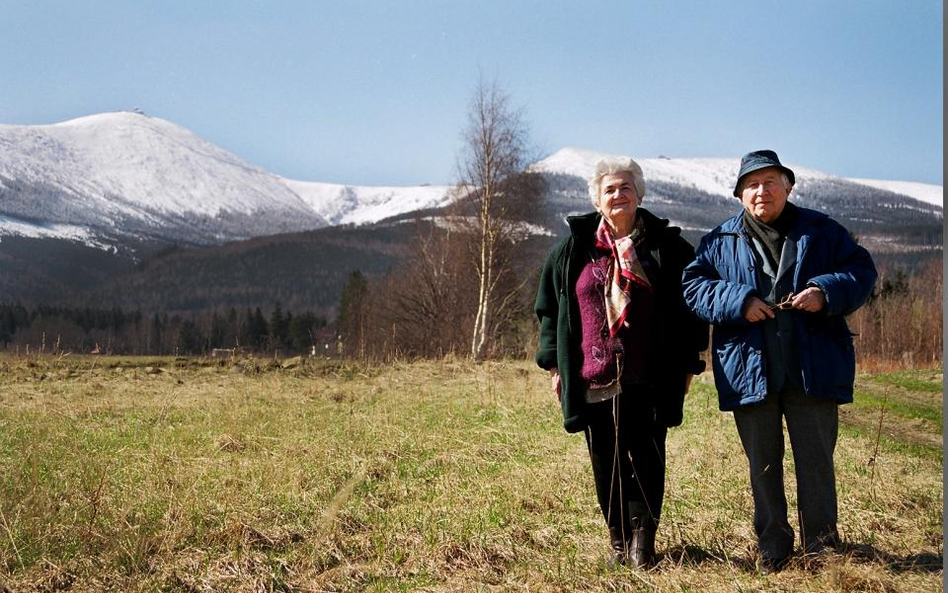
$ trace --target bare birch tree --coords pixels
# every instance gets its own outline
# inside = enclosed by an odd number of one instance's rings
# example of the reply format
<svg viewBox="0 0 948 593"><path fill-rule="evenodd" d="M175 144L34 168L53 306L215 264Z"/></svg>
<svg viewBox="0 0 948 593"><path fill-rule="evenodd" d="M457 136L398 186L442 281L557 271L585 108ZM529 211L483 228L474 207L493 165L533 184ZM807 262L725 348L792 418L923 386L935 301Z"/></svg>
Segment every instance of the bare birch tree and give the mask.
<svg viewBox="0 0 948 593"><path fill-rule="evenodd" d="M504 191L506 182L523 172L526 158L527 129L521 110L512 107L509 96L496 80L486 81L481 76L468 109L467 124L463 134L463 147L458 160L459 190L466 195L463 201L470 209L474 236L474 269L478 283L477 304L473 327L471 354L476 360L485 357L496 309L505 300L497 292L505 271L499 264L499 256L503 241L510 236L516 222L508 214L510 193Z"/></svg>

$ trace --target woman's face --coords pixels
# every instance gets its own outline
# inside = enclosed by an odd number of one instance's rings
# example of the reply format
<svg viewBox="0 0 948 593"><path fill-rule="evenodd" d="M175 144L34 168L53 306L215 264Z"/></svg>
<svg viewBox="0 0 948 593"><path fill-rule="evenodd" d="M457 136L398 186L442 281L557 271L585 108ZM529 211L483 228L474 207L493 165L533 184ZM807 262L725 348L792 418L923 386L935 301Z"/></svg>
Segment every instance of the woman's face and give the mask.
<svg viewBox="0 0 948 593"><path fill-rule="evenodd" d="M640 200L635 191L632 174L625 172L618 172L611 174L607 174L601 179L597 209L613 228L623 228L633 221Z"/></svg>

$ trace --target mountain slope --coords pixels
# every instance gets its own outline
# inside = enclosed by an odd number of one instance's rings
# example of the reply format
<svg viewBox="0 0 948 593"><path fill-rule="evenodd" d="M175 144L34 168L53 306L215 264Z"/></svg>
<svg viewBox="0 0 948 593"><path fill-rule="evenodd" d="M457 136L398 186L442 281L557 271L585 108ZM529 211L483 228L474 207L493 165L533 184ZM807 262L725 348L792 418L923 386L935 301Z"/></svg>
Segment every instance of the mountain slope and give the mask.
<svg viewBox="0 0 948 593"><path fill-rule="evenodd" d="M942 207L944 206L943 187L938 185L914 182L884 180L856 178L848 178L849 181L889 191L910 197L917 200Z"/></svg>
<svg viewBox="0 0 948 593"><path fill-rule="evenodd" d="M0 213L17 224L54 223L85 227L101 235L167 239L201 243L212 243L261 235L318 228L327 224L276 176L200 138L178 125L137 113L121 112L95 115L51 125L31 126L0 125Z"/></svg>
<svg viewBox="0 0 948 593"><path fill-rule="evenodd" d="M359 268L371 279L407 265L412 242L419 238L415 217L435 222L455 196L448 186L368 187L289 180L268 173L166 121L134 113L112 113L46 126L0 126L0 285L5 301L122 306L128 308L192 310L226 305L267 305L275 299L299 309L332 310L348 271ZM891 190L928 196L933 202L940 189L843 179L790 163L797 175L792 201L828 213L850 229L875 256L906 267L941 253L943 208ZM686 238L696 244L702 235L741 208L731 194L739 158L653 158L638 159L645 172L647 191L643 206L683 228ZM543 178L545 189L539 205L525 209L520 246L529 242L530 255L520 253L526 270L566 230L565 216L591 210L585 182L602 153L566 147L530 167Z"/></svg>
<svg viewBox="0 0 948 593"><path fill-rule="evenodd" d="M642 158L634 157L641 166L647 183L652 182L668 183L690 187L714 195L731 198L740 162L740 158ZM789 167L794 170L798 185L805 185L809 183L832 181L860 184L908 197L930 205L943 207L943 186L912 182L838 177L788 162ZM592 172L597 161L601 159L616 156L601 152L577 148L564 148L532 165L531 170L548 173L571 175L586 179Z"/></svg>
<svg viewBox="0 0 948 593"><path fill-rule="evenodd" d="M876 187L791 164L797 180L790 198L796 204L826 212L859 236L864 245L876 252L920 251L941 248L942 207ZM659 158L636 158L642 168L646 183L646 194L642 206L684 228L686 237L695 242L707 231L739 211L740 203L732 194L740 159L708 158ZM544 223L561 235L565 228L561 221L568 215L591 210L592 206L587 195L586 182L598 160L613 155L567 147L532 165L531 170L544 174L548 185Z"/></svg>
<svg viewBox="0 0 948 593"><path fill-rule="evenodd" d="M284 179L288 187L293 191L310 207L333 225L344 224L366 224L410 212L444 205L450 201L452 186L385 187L355 186Z"/></svg>
<svg viewBox="0 0 948 593"><path fill-rule="evenodd" d="M371 187L290 180L269 173L167 121L130 111L95 115L51 125L33 126L0 125L0 235L57 238L140 256L139 242L216 244L258 236L300 231L341 224L366 224L415 211L441 207L452 200L451 186ZM730 196L739 158L640 158L649 188L645 203L659 209L668 204L669 218L696 231L712 228L715 218L731 209ZM829 184L858 197L870 196L873 206L891 210L920 209L924 214L941 216L941 187L915 183L843 179L791 164L797 173L796 199L804 203L808 196L824 193L820 186ZM554 181L549 214L557 219L561 214L586 210L584 182L597 160L609 154L567 147L534 164L531 169ZM891 197L898 193L922 199L925 204Z"/></svg>

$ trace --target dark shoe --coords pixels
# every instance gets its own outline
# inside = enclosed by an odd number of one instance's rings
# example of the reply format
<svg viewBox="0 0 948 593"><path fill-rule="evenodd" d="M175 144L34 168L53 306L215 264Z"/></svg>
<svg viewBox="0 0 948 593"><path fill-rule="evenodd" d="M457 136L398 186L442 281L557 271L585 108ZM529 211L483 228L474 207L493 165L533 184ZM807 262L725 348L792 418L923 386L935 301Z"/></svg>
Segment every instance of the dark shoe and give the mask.
<svg viewBox="0 0 948 593"><path fill-rule="evenodd" d="M790 560L790 556L788 555L783 557L777 558L766 556L761 557L760 564L760 570L762 574L773 574L781 571L786 567Z"/></svg>
<svg viewBox="0 0 948 593"><path fill-rule="evenodd" d="M629 550L622 533L620 529L609 528L610 538L610 547L611 549L609 561L609 566L614 567L627 564L629 555Z"/></svg>
<svg viewBox="0 0 948 593"><path fill-rule="evenodd" d="M808 539L801 542L804 550L806 554L820 554L827 550L838 550L840 546L840 542L838 533L835 529L810 540Z"/></svg>
<svg viewBox="0 0 948 593"><path fill-rule="evenodd" d="M646 527L644 528L637 528L633 530L631 543L629 544L628 565L634 568L647 568L653 565L655 561L655 541L656 529Z"/></svg>

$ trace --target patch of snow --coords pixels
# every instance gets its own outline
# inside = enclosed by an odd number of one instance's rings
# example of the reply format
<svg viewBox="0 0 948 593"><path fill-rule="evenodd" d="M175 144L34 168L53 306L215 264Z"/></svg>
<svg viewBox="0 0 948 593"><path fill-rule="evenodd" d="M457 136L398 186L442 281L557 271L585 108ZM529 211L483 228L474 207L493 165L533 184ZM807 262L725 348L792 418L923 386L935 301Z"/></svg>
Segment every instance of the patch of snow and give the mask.
<svg viewBox="0 0 948 593"><path fill-rule="evenodd" d="M51 223L45 223L39 224L25 221L0 214L0 236L17 236L29 238L50 238L67 240L81 243L90 247L116 252L115 247L101 241L94 232L87 228L75 225Z"/></svg>
<svg viewBox="0 0 948 593"><path fill-rule="evenodd" d="M465 232L469 231L476 226L476 217L451 215L452 216L427 216L419 219L432 222L438 227L447 230ZM555 233L549 228L537 224L520 221L513 224L510 228L511 233L515 237L514 242L521 238L528 236L555 236Z"/></svg>
<svg viewBox="0 0 948 593"><path fill-rule="evenodd" d="M388 187L354 186L283 179L282 181L294 192L314 211L332 224L362 224L374 222L393 216L423 209L442 206L450 201L453 189L451 186L424 186Z"/></svg>
<svg viewBox="0 0 948 593"><path fill-rule="evenodd" d="M848 181L861 184L907 196L923 202L944 208L943 186L916 182L883 180L856 178L847 178Z"/></svg>

